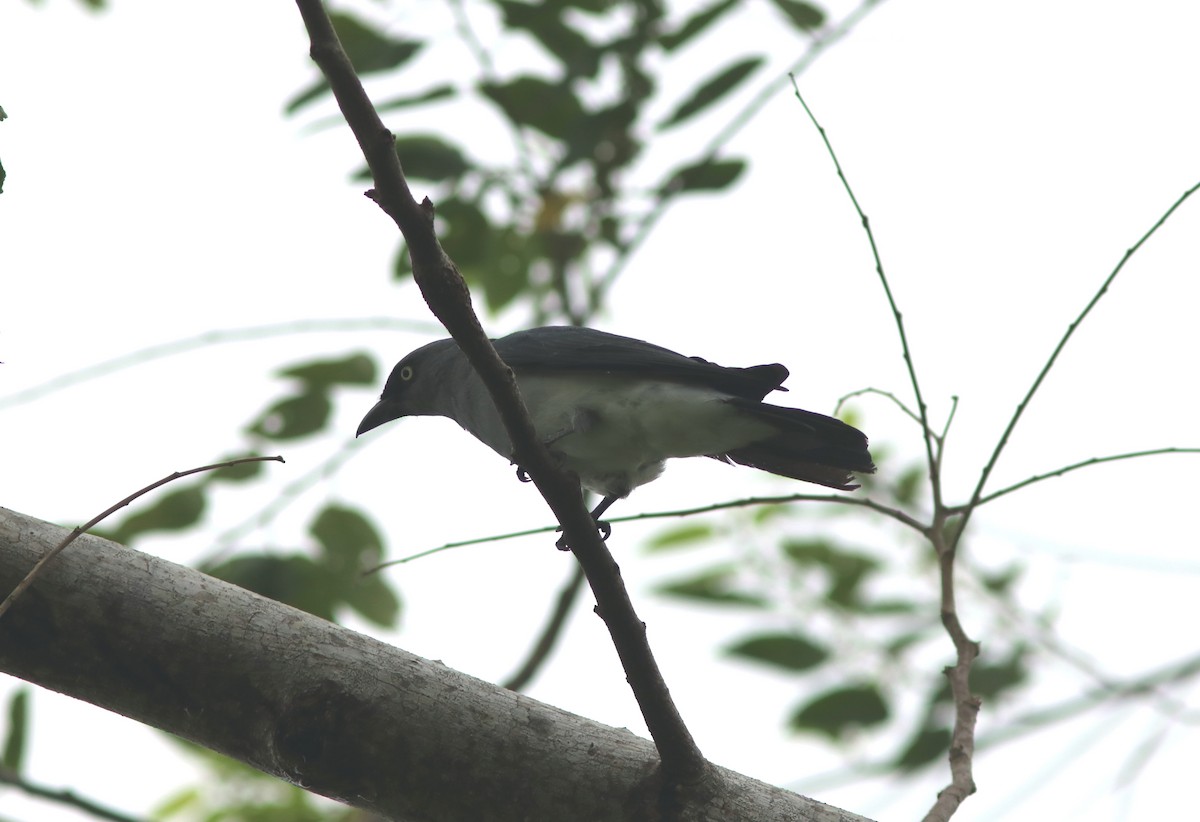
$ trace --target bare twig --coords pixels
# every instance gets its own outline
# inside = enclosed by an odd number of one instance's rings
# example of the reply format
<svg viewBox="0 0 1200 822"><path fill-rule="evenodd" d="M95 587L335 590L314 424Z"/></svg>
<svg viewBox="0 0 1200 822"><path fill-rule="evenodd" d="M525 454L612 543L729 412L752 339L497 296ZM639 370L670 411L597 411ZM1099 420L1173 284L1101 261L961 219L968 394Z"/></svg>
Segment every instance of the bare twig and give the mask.
<svg viewBox="0 0 1200 822"><path fill-rule="evenodd" d="M948 509L952 514L966 514L969 505L980 506L1020 489L1049 478L1058 477L1079 469L1110 462L1166 454L1193 454L1200 453L1200 448L1174 447L1146 450L1092 458L1065 466L1045 473L1032 476L1022 481L986 495L969 504Z"/></svg>
<svg viewBox="0 0 1200 822"><path fill-rule="evenodd" d="M896 302L881 260L877 243L868 218L857 199L825 131L801 95L794 76L789 75L797 98L820 136L835 167L836 172L853 205L867 236L874 260L876 271L892 312L899 336L903 355L918 408L919 420L922 428L930 474L930 483L935 507L942 503L940 474L936 469L934 434L929 424L927 407L921 391L901 313Z"/></svg>
<svg viewBox="0 0 1200 822"><path fill-rule="evenodd" d="M952 523L942 495L941 464L944 447L944 436L937 436L930 427L927 406L922 394L901 314L889 284L869 220L858 201L825 131L803 98L793 77L795 95L819 133L845 189L860 219L870 245L878 276L892 311L915 398L926 454L933 507L932 521L925 533L935 550L939 568L941 620L955 647L956 663L945 670L955 706L955 719L951 735L949 758L951 781L941 792L925 818L929 822L948 820L966 798L976 790L972 774L975 727L981 701L970 692L969 678L972 665L979 654L979 645L967 635L957 613L954 576L956 550L963 523Z"/></svg>
<svg viewBox="0 0 1200 822"><path fill-rule="evenodd" d="M818 502L863 507L885 515L927 536L929 532L929 527L902 511L867 498L846 496L793 494L773 497L753 497L715 503L697 507L645 513L615 517L606 517L606 521L613 524L655 519L687 517L723 510L764 505L776 505L797 502ZM404 564L452 549L480 544L491 543L551 532L558 530L554 525L535 528L451 542L397 559L385 562L364 571L364 575L371 574L392 566Z"/></svg>
<svg viewBox="0 0 1200 822"><path fill-rule="evenodd" d="M75 528L57 545L40 559L6 598L0 604L0 617L4 614L21 594L29 587L45 565L67 547L73 541L112 514L149 492L177 479L197 473L253 462L270 461L285 462L281 455L271 457L246 457L190 469L173 473L139 490L115 504L83 525Z"/></svg>
<svg viewBox="0 0 1200 822"><path fill-rule="evenodd" d="M306 492L338 471L367 444L366 440L356 438L347 442L331 455L307 472L277 491L274 499L239 523L225 530L215 537L212 550L198 563L198 567L206 567L217 562L238 547L238 541L248 534L265 527Z"/></svg>
<svg viewBox="0 0 1200 822"><path fill-rule="evenodd" d="M368 195L397 223L409 248L414 278L430 308L455 339L493 398L513 447L516 460L528 474L558 518L596 596L598 613L604 620L660 757L665 792L701 781L710 770L674 704L647 642L645 626L637 617L612 556L598 536L592 517L585 507L579 486L555 463L537 437L512 372L497 355L474 313L463 277L441 247L433 229L433 206L427 199L418 206L405 179L392 134L383 126L342 47L320 0L296 0L311 41L311 54L327 79L340 108L363 151L376 185Z"/></svg>
<svg viewBox="0 0 1200 822"><path fill-rule="evenodd" d="M834 417L840 412L846 401L856 397L871 394L885 397L898 407L902 412L920 425L922 421L918 414L912 410L892 392L872 387L866 387L845 394L838 399L833 412ZM935 436L932 431L926 429L926 436Z"/></svg>
<svg viewBox="0 0 1200 822"><path fill-rule="evenodd" d="M962 518L959 530L960 535L974 511L983 500L983 490L993 469L1023 413L1076 330L1103 296L1130 259L1159 229L1186 200L1200 188L1200 183L1196 183L1177 198L1174 202L1142 236L1134 245L1127 249L1116 266L1107 277L1076 319L1070 323L1067 329L1010 419L980 477L969 503L962 508Z"/></svg>

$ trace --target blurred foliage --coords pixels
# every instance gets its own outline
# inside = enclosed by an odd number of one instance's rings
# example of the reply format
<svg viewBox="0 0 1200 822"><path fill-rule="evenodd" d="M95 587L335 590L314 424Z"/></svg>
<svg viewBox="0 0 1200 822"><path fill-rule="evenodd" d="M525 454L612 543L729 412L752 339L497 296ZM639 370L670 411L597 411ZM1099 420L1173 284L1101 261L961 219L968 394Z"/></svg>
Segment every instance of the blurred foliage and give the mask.
<svg viewBox="0 0 1200 822"><path fill-rule="evenodd" d="M334 15L334 24L352 61L361 73L380 74L377 107L384 113L403 110L405 123L415 122L425 106L456 106L469 111L490 110L478 135L450 135L396 128L396 147L408 178L431 185L429 195L436 207L442 244L491 312L522 304L536 326L552 319L581 323L593 316L630 253L669 202L682 195L720 192L734 185L746 167L745 160L723 157L717 145L674 160L674 167L660 173L647 170L646 149L683 125L695 125L700 134L717 132L707 114L745 90L768 58L753 53L736 56L677 99L661 90L661 79L690 47L715 48L717 23L736 14L754 15L768 26L782 20L804 38L825 24L825 14L815 6L793 0L774 0L775 11L744 0L725 0L698 10L682 2L677 10L655 0L558 0L548 3L496 0L470 5L451 0L459 37L476 59L476 78L429 87L418 80L423 56L452 45L412 34L400 39L348 11ZM499 73L491 55L522 47L542 69ZM328 86L319 78L287 104L288 113L301 113L323 100ZM481 159L494 154L495 142L480 139L495 122L511 136L511 151L498 159ZM411 276L407 252L401 247L394 260L395 277ZM497 38L474 31L499 23ZM368 179L364 168L355 179Z"/></svg>
<svg viewBox="0 0 1200 822"><path fill-rule="evenodd" d="M29 723L29 688L23 687L14 691L9 700L7 711L7 722L4 728L4 739L2 752L0 752L0 767L13 774L20 774L23 768L27 746Z"/></svg>
<svg viewBox="0 0 1200 822"><path fill-rule="evenodd" d="M353 63L370 81L381 115L395 117L396 149L409 180L428 186L444 247L492 312L520 307L533 325L553 321L584 323L603 307L607 290L663 211L679 198L728 191L748 168L745 159L725 155L719 137L691 154L675 149L726 133L712 114L750 90L750 82L772 70L770 56L730 47L720 27L736 15L756 15L763 25L788 25L803 40L827 23L823 10L799 0L728 0L671 7L657 0L480 0L470 6L451 0L459 45L411 30L398 37L382 22L388 3L333 15L335 27ZM747 560L700 561L657 590L678 602L761 614L760 626L724 647L728 660L759 666L796 680L797 703L780 713L789 728L840 743L885 730L903 739L891 760L906 771L945 757L951 704L941 681L924 696L924 711L901 710L895 682L927 682L930 648L946 654L931 586L896 583L897 574L929 573L897 559L898 547L846 545L793 506L772 505L717 520L690 520L653 537L646 550L659 557L739 542L730 523L738 521L772 547ZM351 612L381 627L397 624L402 600L386 575L361 575L385 556L383 539L366 512L329 503L311 517L304 546L277 546L214 557L201 566L209 573L329 620ZM244 427L248 446L307 442L328 432L343 390L377 385L379 370L370 355L358 353L279 369L283 390ZM157 817L214 820L365 820L359 812L333 807L216 754L196 749L218 776L214 784L181 792L160 807ZM263 478L264 466L257 462L213 472L157 496L113 526L106 536L129 544L152 533L184 531L202 524L216 488ZM922 467L885 466L886 450L876 449L881 474L864 480L864 492L905 510L917 510L926 478ZM988 698L1005 697L1028 679L1028 649L1015 645L980 661L971 684ZM691 48L721 55L683 94L664 93L661 80ZM475 77L430 78L421 61L440 50L464 45L476 60ZM285 104L288 115L306 114L329 106L328 85L318 76ZM437 114L449 105L484 113L478 133L437 132ZM533 48L537 70L497 71L491 53ZM983 582L1002 596L1020 574L1011 568ZM391 268L395 278L411 276L407 253L401 245ZM4 756L19 760L20 736L10 730ZM646 154L662 143L670 163L647 162ZM497 158L494 124L512 141ZM500 27L495 37L474 32L491 21Z"/></svg>
<svg viewBox="0 0 1200 822"><path fill-rule="evenodd" d="M796 679L797 702L785 713L788 729L847 746L872 733L872 748L893 744L897 749L881 761L904 773L944 762L955 710L947 680L929 675L930 668L952 664L954 657L939 618L939 601L931 546L914 532L886 519L878 530L879 545L854 545L837 536L836 522L848 515L862 521L862 509L839 506L810 507L774 505L726 512L718 519L693 519L660 532L644 549L652 557L692 550L701 558L715 553L718 559L698 562L684 577L659 584L657 592L684 605L737 606L761 611L759 625L724 646L723 653L731 661L751 664ZM1007 618L1000 612L992 629L979 629L990 638L986 651L971 668L971 691L993 706L1012 699L1029 679L1035 653L1004 626ZM891 466L886 449L876 449L877 475L860 478L873 501L920 516L926 487L924 466ZM981 587L1002 602L1008 602L1021 570L1012 566L999 571L974 573ZM718 546L739 546L745 555L737 562ZM919 707L914 711L911 699L924 688Z"/></svg>

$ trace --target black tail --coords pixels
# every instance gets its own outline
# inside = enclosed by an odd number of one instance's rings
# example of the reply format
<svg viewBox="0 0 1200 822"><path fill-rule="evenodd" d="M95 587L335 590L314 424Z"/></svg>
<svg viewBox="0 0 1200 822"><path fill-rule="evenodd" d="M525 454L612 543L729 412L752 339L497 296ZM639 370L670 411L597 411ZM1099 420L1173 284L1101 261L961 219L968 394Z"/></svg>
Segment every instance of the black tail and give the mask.
<svg viewBox="0 0 1200 822"><path fill-rule="evenodd" d="M715 457L768 472L841 490L852 490L860 486L853 483L851 472L874 473L875 467L867 448L868 440L859 430L837 419L808 411L770 405L732 398L729 402L751 415L776 427L777 434Z"/></svg>

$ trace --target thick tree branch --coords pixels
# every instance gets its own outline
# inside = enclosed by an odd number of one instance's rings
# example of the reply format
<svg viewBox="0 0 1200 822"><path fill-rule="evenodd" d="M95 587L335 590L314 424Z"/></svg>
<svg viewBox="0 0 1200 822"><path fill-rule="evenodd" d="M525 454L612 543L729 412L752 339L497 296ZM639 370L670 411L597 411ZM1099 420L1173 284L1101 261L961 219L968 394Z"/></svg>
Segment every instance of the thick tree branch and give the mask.
<svg viewBox="0 0 1200 822"><path fill-rule="evenodd" d="M307 789L398 820L600 820L661 820L655 749L631 733L592 722L416 656L197 572L86 534L49 566L0 623L0 670L194 741ZM715 769L714 792L688 819L845 822L861 818L727 771ZM11 587L69 531L0 508L0 587Z"/></svg>
<svg viewBox="0 0 1200 822"><path fill-rule="evenodd" d="M376 184L371 196L398 225L409 248L414 279L431 309L456 340L490 392L514 447L514 458L529 475L557 517L596 597L598 613L605 621L633 691L659 753L668 784L689 784L702 780L708 767L678 712L650 650L644 624L636 616L616 564L596 532L595 524L584 506L579 484L559 467L538 440L511 370L503 363L488 340L472 308L469 293L460 273L441 247L433 229L433 206L427 199L418 206L404 178L393 135L385 128L353 69L319 0L296 0L311 40L311 55L325 75L342 112L361 147Z"/></svg>

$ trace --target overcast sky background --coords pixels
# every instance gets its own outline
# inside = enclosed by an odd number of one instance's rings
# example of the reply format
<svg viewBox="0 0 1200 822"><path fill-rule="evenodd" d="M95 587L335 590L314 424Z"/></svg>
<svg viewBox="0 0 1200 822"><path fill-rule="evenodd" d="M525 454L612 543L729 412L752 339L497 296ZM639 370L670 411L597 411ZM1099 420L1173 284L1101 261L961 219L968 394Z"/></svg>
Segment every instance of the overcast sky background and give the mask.
<svg viewBox="0 0 1200 822"><path fill-rule="evenodd" d="M1 157L9 176L0 203L0 505L73 525L170 471L204 464L243 445L240 429L286 386L270 375L280 365L367 349L390 364L432 334L371 331L316 334L207 347L13 405L3 397L131 351L208 331L312 318L389 316L431 322L415 290L388 282L396 230L346 177L362 161L348 132L301 127L331 109L287 121L281 106L315 75L293 3L168 4L122 0L98 17L62 0L38 7L8 2L0 12ZM805 95L828 131L875 229L936 424L961 397L945 464L949 499L965 500L1007 419L1057 341L1129 246L1200 176L1199 6L1182 3L970 3L888 0L800 79ZM791 367L789 403L828 412L838 397L866 385L910 395L896 336L861 229L814 130L786 89L729 146L752 161L748 175L725 196L694 198L672 209L618 284L599 326L734 366L779 361ZM1200 563L1194 517L1198 456L1166 456L1090 469L1028 489L980 512L968 550L981 565L1029 564L1021 601L1031 614L1055 603L1057 636L1106 676L1121 681L1195 653ZM1196 311L1200 301L1200 200L1189 202L1133 260L1068 347L996 468L993 489L1088 457L1163 446L1200 446ZM1144 819L1171 816L1190 804L1198 745L1193 687L1168 694L1191 710L1190 723L1151 707L1118 706L979 755L978 791L956 818ZM682 714L711 759L765 780L804 787L804 776L836 769L838 756L781 730L789 707L800 700L795 680L718 659L716 648L764 622L760 616L683 607L649 595L651 588L699 559L646 557L637 545L663 525L619 525L612 542ZM386 528L395 557L458 539L546 524L545 504L500 459L445 421L418 420L391 427L242 546L297 545L314 508L337 499L367 507ZM396 645L495 682L514 670L570 566L543 538L454 551L394 571L406 606ZM140 814L195 776L195 768L155 731L40 690L34 698L31 776ZM530 694L608 724L645 732L602 625L581 605L559 654ZM144 542L140 548L186 563L349 442L377 387L337 409L338 438L284 452L270 483L222 494L201 535ZM637 513L798 489L781 479L696 459L673 466L614 513ZM685 58L668 78L676 99L732 56L760 48L780 71L802 47L762 3ZM948 777L942 770L903 787L884 780L820 792L817 798L883 820L919 818ZM879 400L857 402L872 443L888 445L897 470L922 453L910 421ZM452 120L443 110L390 121L394 128L449 129L480 155L508 138L495 119ZM391 32L453 35L444 3L396 5ZM1096 685L1048 653L1034 693L1047 705ZM77 820L79 815L0 791L0 817L22 820ZM454 52L428 61L409 89L470 80ZM984 607L965 594L959 606L976 639ZM501 70L526 64L530 53L512 46L496 54ZM695 148L686 136L656 160L663 169ZM523 323L516 313L484 320L497 335ZM887 532L850 522L846 534L865 541ZM747 546L712 545L705 557L735 556ZM1150 753L1134 782L1122 781L1141 750ZM998 714L985 705L980 731L995 730ZM714 127L734 114L736 103L711 113ZM851 756L870 761L884 752L862 745ZM933 576L913 574L913 589L935 587ZM911 540L893 546L915 568ZM928 677L951 660L949 640ZM20 684L0 677L0 699Z"/></svg>

